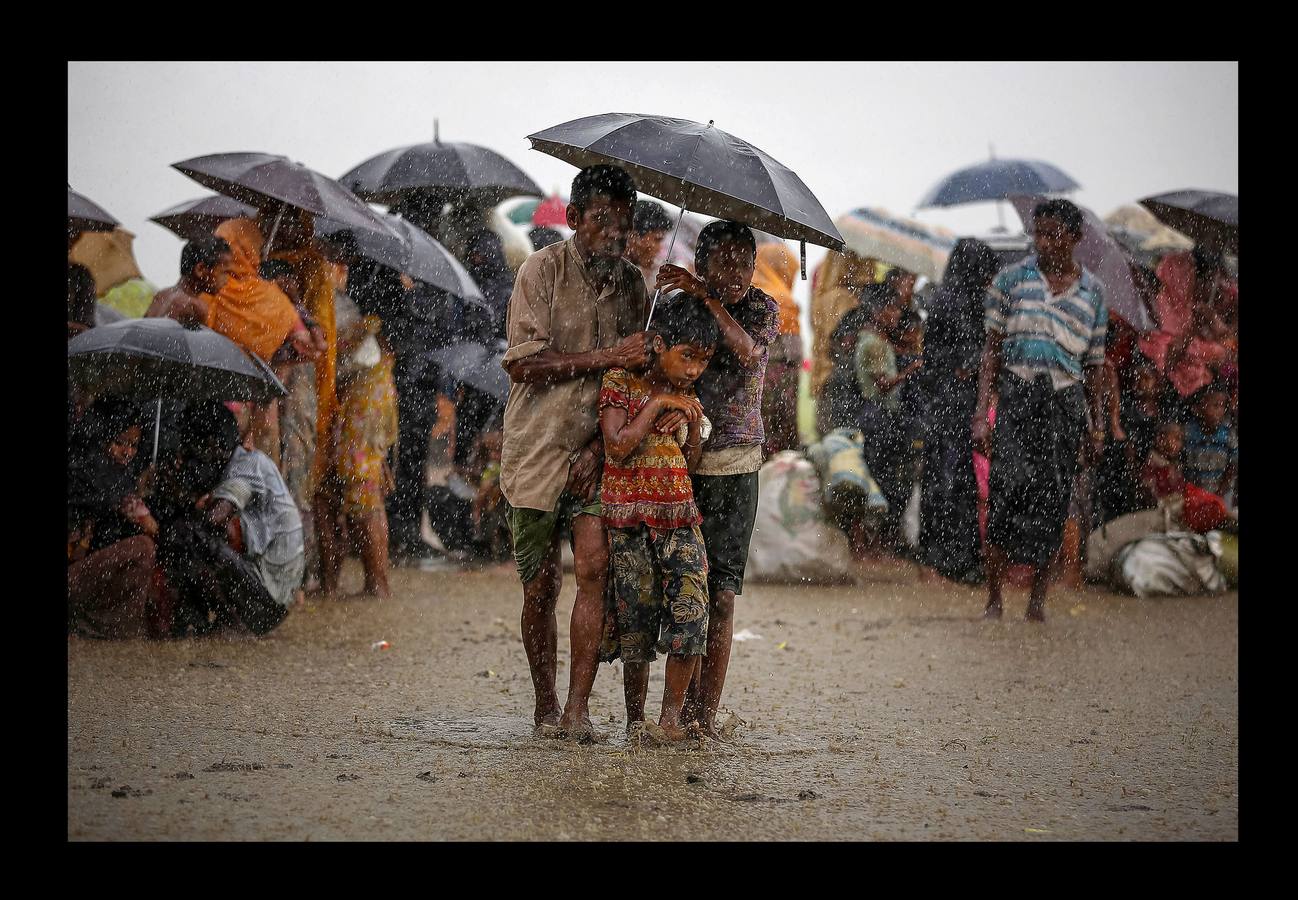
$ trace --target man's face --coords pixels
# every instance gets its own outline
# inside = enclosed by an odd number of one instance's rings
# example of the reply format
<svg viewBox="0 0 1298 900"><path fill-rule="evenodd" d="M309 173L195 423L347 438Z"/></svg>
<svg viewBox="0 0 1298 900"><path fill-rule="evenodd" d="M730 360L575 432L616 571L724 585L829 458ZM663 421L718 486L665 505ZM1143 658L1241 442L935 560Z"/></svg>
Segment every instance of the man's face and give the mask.
<svg viewBox="0 0 1298 900"><path fill-rule="evenodd" d="M652 265L667 234L663 229L644 233L633 232L628 238L627 242L626 257L639 267L646 268Z"/></svg>
<svg viewBox="0 0 1298 900"><path fill-rule="evenodd" d="M681 343L667 348L661 336L655 335L654 348L657 353L657 363L663 374L675 389L681 390L694 383L705 371L714 353L715 348L689 343Z"/></svg>
<svg viewBox="0 0 1298 900"><path fill-rule="evenodd" d="M711 293L725 303L733 303L742 298L751 285L755 267L755 252L744 245L733 243L723 243L716 246L707 257L706 271L699 273Z"/></svg>
<svg viewBox="0 0 1298 900"><path fill-rule="evenodd" d="M1039 257L1045 261L1058 264L1071 263L1073 252L1081 236L1072 234L1064 223L1054 218L1044 217L1036 220L1035 226L1034 243Z"/></svg>
<svg viewBox="0 0 1298 900"><path fill-rule="evenodd" d="M631 201L614 199L602 194L595 194L584 210L579 210L570 204L567 211L567 222L579 244L584 250L598 258L611 261L622 257L626 250L631 227L633 205Z"/></svg>

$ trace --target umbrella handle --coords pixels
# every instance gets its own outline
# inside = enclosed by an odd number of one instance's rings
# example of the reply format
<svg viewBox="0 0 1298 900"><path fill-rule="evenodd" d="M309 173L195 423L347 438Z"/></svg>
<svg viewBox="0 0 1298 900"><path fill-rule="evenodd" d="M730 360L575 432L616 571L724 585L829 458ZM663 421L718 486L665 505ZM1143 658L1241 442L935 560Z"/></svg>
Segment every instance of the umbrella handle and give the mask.
<svg viewBox="0 0 1298 900"><path fill-rule="evenodd" d="M686 209L682 206L676 227L673 232L667 255L668 259L670 258ZM651 306L645 326L645 330L647 331L652 321L660 291L660 288L656 288L651 302Z"/></svg>
<svg viewBox="0 0 1298 900"><path fill-rule="evenodd" d="M287 204L282 201L273 223L271 232L264 245L262 255L263 261L268 258L276 235L282 219Z"/></svg>

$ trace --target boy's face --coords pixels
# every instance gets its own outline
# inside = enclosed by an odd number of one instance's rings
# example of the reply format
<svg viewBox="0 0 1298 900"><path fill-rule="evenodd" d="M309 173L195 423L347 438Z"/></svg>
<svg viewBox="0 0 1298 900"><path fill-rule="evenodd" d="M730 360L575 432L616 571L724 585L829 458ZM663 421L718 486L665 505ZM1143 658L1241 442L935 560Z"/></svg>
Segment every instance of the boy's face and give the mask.
<svg viewBox="0 0 1298 900"><path fill-rule="evenodd" d="M1156 441L1156 447L1163 456L1170 460L1176 460L1180 457L1183 446L1183 433L1179 427L1170 427L1159 431Z"/></svg>
<svg viewBox="0 0 1298 900"><path fill-rule="evenodd" d="M1045 262L1060 265L1071 263L1074 250L1081 236L1072 234L1064 223L1054 218L1044 217L1036 220L1035 225L1034 244L1040 258Z"/></svg>
<svg viewBox="0 0 1298 900"><path fill-rule="evenodd" d="M133 425L114 437L108 446L108 455L116 463L123 466L128 465L136 456L141 435L141 426Z"/></svg>
<svg viewBox="0 0 1298 900"><path fill-rule="evenodd" d="M705 371L715 351L715 347L689 343L682 343L667 347L661 335L654 335L653 349L657 354L657 364L662 373L675 389L683 389L694 383Z"/></svg>
<svg viewBox="0 0 1298 900"><path fill-rule="evenodd" d="M645 233L633 233L628 236L626 248L626 257L639 267L646 268L653 263L666 236L666 231L659 230Z"/></svg>
<svg viewBox="0 0 1298 900"><path fill-rule="evenodd" d="M706 269L699 274L711 293L725 304L733 303L741 299L750 288L755 268L755 252L742 245L734 243L723 243L716 246L707 257Z"/></svg>
<svg viewBox="0 0 1298 900"><path fill-rule="evenodd" d="M1213 391L1203 397L1198 406L1198 415L1201 422L1210 429L1215 430L1224 420L1227 407L1227 398L1225 393L1220 391Z"/></svg>
<svg viewBox="0 0 1298 900"><path fill-rule="evenodd" d="M628 236L631 232L633 202L625 200L616 200L606 195L596 194L590 199L586 208L582 211L569 204L566 215L569 227L573 229L578 242L588 253L603 259L614 260L623 256L628 244Z"/></svg>

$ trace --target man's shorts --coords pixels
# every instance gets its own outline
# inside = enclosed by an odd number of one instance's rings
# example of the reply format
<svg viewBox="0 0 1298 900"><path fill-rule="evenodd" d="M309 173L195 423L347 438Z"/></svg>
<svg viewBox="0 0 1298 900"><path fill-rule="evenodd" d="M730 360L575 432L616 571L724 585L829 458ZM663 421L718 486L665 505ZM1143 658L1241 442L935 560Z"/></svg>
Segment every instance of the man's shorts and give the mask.
<svg viewBox="0 0 1298 900"><path fill-rule="evenodd" d="M706 545L709 568L708 585L712 596L725 589L741 595L749 548L757 511L758 489L758 472L744 474L713 476L692 476L694 499L703 517L701 529Z"/></svg>
<svg viewBox="0 0 1298 900"><path fill-rule="evenodd" d="M571 526L572 520L579 515L602 516L602 506L597 494L596 499L588 503L581 498L565 492L560 496L553 511L546 511L508 506L507 521L512 536L514 556L520 579L525 585L535 579L540 572L550 550L556 530Z"/></svg>
<svg viewBox="0 0 1298 900"><path fill-rule="evenodd" d="M611 582L621 657L627 663L647 663L653 661L659 652L674 656L696 656L706 653L708 612L707 557L700 528L696 526L660 530L641 527L610 529Z"/></svg>

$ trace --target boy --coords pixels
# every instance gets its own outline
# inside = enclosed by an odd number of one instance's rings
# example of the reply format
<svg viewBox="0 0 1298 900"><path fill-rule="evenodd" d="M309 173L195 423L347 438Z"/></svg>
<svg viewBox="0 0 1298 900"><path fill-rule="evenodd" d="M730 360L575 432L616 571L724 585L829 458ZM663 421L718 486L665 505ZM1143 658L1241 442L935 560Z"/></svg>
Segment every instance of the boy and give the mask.
<svg viewBox="0 0 1298 900"><path fill-rule="evenodd" d="M1182 471L1181 460L1183 445L1183 430L1177 422L1166 422L1157 427L1152 450L1142 471L1142 481L1148 505L1155 506L1165 498L1184 493L1185 481Z"/></svg>
<svg viewBox="0 0 1298 900"><path fill-rule="evenodd" d="M715 358L698 383L698 394L714 428L691 479L696 502L704 519L702 529L709 557L709 644L689 700L707 737L716 738L715 717L723 690L731 646L735 595L742 594L744 573L757 510L758 471L763 463L762 448L765 438L761 402L769 345L779 334L779 307L777 301L752 285L757 247L751 229L734 221L714 221L701 230L695 252L696 277L683 268L668 264L659 269L657 283L664 291L679 288L703 302L716 321L720 333Z"/></svg>
<svg viewBox="0 0 1298 900"><path fill-rule="evenodd" d="M644 718L649 666L659 649L667 653L666 682L659 725L668 741L680 741L687 736L680 717L685 693L707 641L708 605L708 561L689 474L701 456L703 411L691 387L708 366L720 334L715 319L701 302L680 295L661 307L652 341L654 361L642 377L620 367L608 369L603 378L599 407L605 454L602 484L603 519L610 535L612 572L629 729ZM660 416L673 411L683 414L688 422L683 447L675 429L663 434Z"/></svg>
<svg viewBox="0 0 1298 900"><path fill-rule="evenodd" d="M1220 497L1225 497L1235 478L1238 458L1237 441L1225 421L1229 393L1224 386L1214 383L1199 390L1191 399L1192 416L1186 421L1184 431L1184 475L1187 482Z"/></svg>
<svg viewBox="0 0 1298 900"><path fill-rule="evenodd" d="M231 248L226 241L213 235L206 235L187 243L182 250L180 263L181 279L176 285L159 290L154 296L144 317L169 317L188 327L206 325L209 312L206 296L221 292L231 275Z"/></svg>

